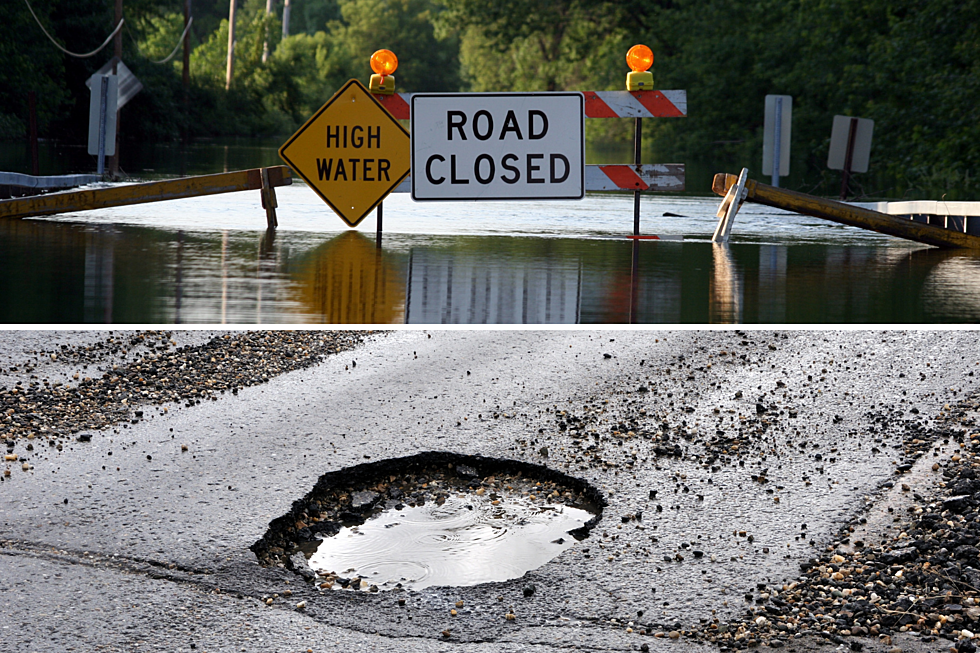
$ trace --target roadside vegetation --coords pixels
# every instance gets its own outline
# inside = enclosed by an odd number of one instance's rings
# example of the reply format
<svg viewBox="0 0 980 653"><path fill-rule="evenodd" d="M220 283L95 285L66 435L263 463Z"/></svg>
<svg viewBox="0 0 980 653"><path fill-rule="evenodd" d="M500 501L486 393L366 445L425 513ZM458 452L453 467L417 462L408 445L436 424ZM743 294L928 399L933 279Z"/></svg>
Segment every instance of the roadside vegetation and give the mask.
<svg viewBox="0 0 980 653"><path fill-rule="evenodd" d="M238 0L233 85L225 90L228 0L194 0L189 87L183 89L181 53L166 64L152 64L171 53L183 29L183 0L124 0L123 59L145 86L122 113L123 138L153 141L222 136L276 136L289 134L349 78L368 81L370 53L384 46L399 55L398 91L612 90L625 88L625 51L636 42L650 45L656 57L653 69L657 88L688 90L689 119L649 121L644 125L645 161L701 161L732 173L744 165L760 176L764 95L773 93L793 95L792 173L782 185L810 192L834 193L840 174L825 169L831 126L835 113L875 119L872 171L856 179L865 196L977 199L980 194L980 115L980 4L943 0L610 0L604 2L579 0L291 0L289 35L282 37L282 0L267 15L265 0ZM41 136L82 142L87 128L88 92L83 82L112 55L112 46L85 60L62 55L38 29L23 0L0 4L5 29L0 44L0 138L22 139L26 129L28 90L37 91ZM113 3L109 0L33 0L39 19L64 46L79 53L97 48L112 28ZM630 120L590 121L588 136L593 143L628 143L633 129Z"/></svg>

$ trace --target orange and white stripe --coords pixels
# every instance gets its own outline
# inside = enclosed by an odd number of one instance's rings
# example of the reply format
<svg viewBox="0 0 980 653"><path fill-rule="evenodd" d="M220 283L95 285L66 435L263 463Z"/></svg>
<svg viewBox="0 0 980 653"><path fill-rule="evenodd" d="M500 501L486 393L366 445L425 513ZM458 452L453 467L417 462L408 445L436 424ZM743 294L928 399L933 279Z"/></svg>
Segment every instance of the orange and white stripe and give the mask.
<svg viewBox="0 0 980 653"><path fill-rule="evenodd" d="M584 91L586 118L640 118L687 117L687 96L685 90L650 91ZM409 119L412 93L398 93L390 95L374 95L373 97L397 119Z"/></svg>

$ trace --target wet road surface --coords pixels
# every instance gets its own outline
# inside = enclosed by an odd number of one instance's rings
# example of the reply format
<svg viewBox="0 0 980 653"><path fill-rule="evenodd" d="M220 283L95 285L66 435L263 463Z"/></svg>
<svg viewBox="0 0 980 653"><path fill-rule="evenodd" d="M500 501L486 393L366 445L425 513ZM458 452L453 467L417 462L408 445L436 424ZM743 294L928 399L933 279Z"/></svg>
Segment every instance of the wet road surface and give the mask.
<svg viewBox="0 0 980 653"><path fill-rule="evenodd" d="M146 409L149 419L95 434L91 442L27 452L17 443L31 470L16 465L0 487L0 612L0 650L350 650L553 650L558 648L718 650L711 646L639 635L740 618L760 585L788 583L799 575L799 565L826 547L843 524L865 507L904 460L901 437L910 424L928 425L944 405L977 388L975 334L965 332L430 331L377 334L355 350L194 408ZM260 567L249 547L329 470L429 449L529 460L584 478L604 492L610 505L590 538L521 579L466 588L431 588L406 594L403 607L393 594L317 593L286 569ZM807 650L821 642L789 639L787 650ZM468 607L454 618L449 611L459 599ZM529 597L522 590L530 582L537 590Z"/></svg>

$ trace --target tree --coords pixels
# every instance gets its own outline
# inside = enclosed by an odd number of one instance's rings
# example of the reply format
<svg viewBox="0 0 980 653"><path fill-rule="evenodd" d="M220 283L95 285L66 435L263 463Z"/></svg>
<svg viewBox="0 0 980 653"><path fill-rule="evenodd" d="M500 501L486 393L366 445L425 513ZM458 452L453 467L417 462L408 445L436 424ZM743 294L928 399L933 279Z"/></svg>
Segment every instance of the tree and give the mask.
<svg viewBox="0 0 980 653"><path fill-rule="evenodd" d="M330 22L328 31L331 38L339 47L335 61L342 76L358 78L366 82L371 72L369 65L370 55L377 50L383 48L393 51L399 59L399 67L395 74L398 91L456 91L460 86L458 55L458 41L454 34L437 34L434 24L440 9L432 0L339 0L342 20Z"/></svg>

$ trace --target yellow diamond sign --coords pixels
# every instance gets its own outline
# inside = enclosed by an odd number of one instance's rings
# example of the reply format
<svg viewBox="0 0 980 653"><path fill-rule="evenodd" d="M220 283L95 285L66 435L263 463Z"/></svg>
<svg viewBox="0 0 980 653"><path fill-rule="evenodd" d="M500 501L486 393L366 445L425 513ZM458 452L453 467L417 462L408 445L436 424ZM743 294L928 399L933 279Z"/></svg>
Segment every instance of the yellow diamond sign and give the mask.
<svg viewBox="0 0 980 653"><path fill-rule="evenodd" d="M331 98L279 149L280 157L351 227L355 226L365 217L396 187L403 181L410 171L410 137L407 131L378 103L361 83L352 79Z"/></svg>

